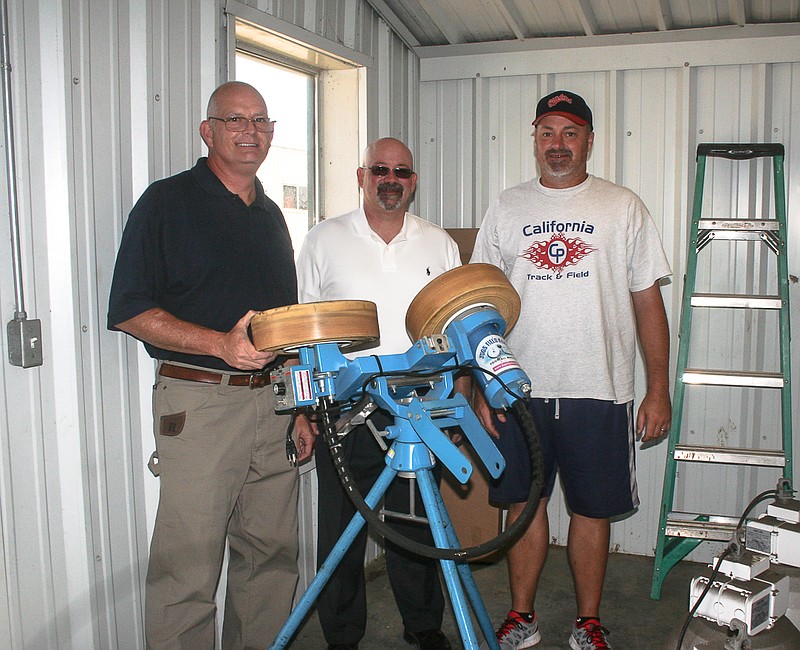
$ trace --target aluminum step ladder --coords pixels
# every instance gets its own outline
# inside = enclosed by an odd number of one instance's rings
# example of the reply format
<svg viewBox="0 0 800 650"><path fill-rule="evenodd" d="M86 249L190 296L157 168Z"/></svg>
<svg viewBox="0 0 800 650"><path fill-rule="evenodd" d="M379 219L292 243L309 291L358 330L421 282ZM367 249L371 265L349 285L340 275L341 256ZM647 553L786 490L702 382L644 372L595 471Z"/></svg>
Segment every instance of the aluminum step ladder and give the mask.
<svg viewBox="0 0 800 650"><path fill-rule="evenodd" d="M682 307L677 364L674 388L672 421L669 438L651 591L651 598L659 599L664 578L671 568L705 540L730 541L735 533L740 513L734 516L673 511L676 483L683 463L709 463L734 467L743 465L773 468L785 478L792 479L792 454L789 295L785 201L784 148L782 144L704 144L698 145L696 175ZM757 449L681 444L681 436L686 387L696 385L778 390L780 394L781 437L775 432L762 432L772 449ZM750 372L689 367L689 348L692 326L692 317L694 309L729 310L771 310L779 312L776 344L780 345L780 372ZM750 161L757 158L772 158L772 172L774 215L767 218L706 218L702 216L704 183L707 157L725 158L734 161ZM736 243L742 241L763 242L777 262L777 295L721 293L697 293L698 254L713 241Z"/></svg>

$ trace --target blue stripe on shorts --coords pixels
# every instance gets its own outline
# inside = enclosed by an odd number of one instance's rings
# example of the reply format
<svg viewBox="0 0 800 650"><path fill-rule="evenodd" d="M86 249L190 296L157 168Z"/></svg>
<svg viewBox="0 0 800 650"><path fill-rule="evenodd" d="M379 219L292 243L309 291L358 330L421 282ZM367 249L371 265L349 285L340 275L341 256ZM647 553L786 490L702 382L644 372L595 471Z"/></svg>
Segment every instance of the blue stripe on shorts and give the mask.
<svg viewBox="0 0 800 650"><path fill-rule="evenodd" d="M544 460L544 487L542 496L551 497L558 472L568 506L572 512L588 517L605 518L625 514L639 505L635 474L633 411L632 403L618 404L608 401L589 399L547 399L535 398L527 403L538 432ZM531 481L530 457L525 437L509 412L506 424L494 420L501 437L494 441L506 460L505 472L490 485L489 498L491 502L501 504L527 502Z"/></svg>

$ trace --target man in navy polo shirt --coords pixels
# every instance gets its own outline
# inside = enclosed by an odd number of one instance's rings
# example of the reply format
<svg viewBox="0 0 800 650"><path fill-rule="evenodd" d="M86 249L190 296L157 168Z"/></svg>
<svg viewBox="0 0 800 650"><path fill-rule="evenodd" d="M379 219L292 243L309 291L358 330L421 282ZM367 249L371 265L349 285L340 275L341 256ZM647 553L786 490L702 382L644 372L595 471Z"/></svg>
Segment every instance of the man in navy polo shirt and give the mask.
<svg viewBox="0 0 800 650"><path fill-rule="evenodd" d="M250 85L231 81L214 90L199 132L208 148L208 158L200 158L192 169L150 185L130 213L120 245L109 301L108 326L141 340L149 354L158 361L153 397L156 451L149 466L160 479L160 498L152 540L146 586L146 638L148 648L213 649L215 634L215 596L227 540L230 550L222 644L225 649L262 648L274 638L290 611L297 578L297 468L286 459L285 444L288 417L276 415L268 370L278 362L274 353L257 351L248 334L249 322L256 312L297 302L297 284L290 236L280 209L266 195L255 174L269 150L274 130L263 97ZM300 460L310 456L314 440L305 430L298 442Z"/></svg>

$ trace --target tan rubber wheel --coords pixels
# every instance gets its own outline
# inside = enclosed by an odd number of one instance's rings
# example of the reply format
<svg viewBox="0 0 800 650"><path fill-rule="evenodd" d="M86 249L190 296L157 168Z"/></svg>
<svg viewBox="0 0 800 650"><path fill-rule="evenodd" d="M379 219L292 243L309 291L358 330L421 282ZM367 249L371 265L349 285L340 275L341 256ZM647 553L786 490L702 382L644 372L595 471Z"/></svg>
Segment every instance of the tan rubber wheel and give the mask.
<svg viewBox="0 0 800 650"><path fill-rule="evenodd" d="M502 271L497 266L481 263L463 265L448 271L434 279L418 293L407 310L406 319L406 329L412 340L416 341L424 336L442 334L445 327L455 315L473 306L484 305L492 305L506 321L506 333L511 330L518 318L521 304L519 296Z"/></svg>
<svg viewBox="0 0 800 650"><path fill-rule="evenodd" d="M380 337L376 305L370 301L340 300L290 305L267 310L255 315L251 321L252 336L255 347L259 350L267 350L290 354L302 347L319 343L335 342L343 350L377 341Z"/></svg>

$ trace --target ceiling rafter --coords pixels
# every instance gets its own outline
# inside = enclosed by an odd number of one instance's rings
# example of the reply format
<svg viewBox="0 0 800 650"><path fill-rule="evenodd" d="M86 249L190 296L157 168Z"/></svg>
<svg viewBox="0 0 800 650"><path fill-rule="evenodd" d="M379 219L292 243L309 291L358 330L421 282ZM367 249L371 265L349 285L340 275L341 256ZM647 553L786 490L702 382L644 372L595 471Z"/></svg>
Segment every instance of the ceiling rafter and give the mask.
<svg viewBox="0 0 800 650"><path fill-rule="evenodd" d="M432 21L448 42L448 44L460 44L463 40L461 34L452 27L455 12L448 12L442 8L442 4L441 0L418 0L420 6L428 14Z"/></svg>
<svg viewBox="0 0 800 650"><path fill-rule="evenodd" d="M667 31L673 28L674 21L670 5L669 0L650 0L648 4L651 10L657 30L660 31Z"/></svg>
<svg viewBox="0 0 800 650"><path fill-rule="evenodd" d="M573 0L573 7L584 31L586 36L590 36L597 35L599 30L597 20L593 10L592 11L590 0Z"/></svg>
<svg viewBox="0 0 800 650"><path fill-rule="evenodd" d="M384 21L392 28L405 43L408 47L413 48L421 45L417 38L411 32L393 10L382 0L366 0Z"/></svg>
<svg viewBox="0 0 800 650"><path fill-rule="evenodd" d="M520 12L512 0L489 0L497 9L502 15L509 27L517 38L521 40L528 37L523 28L524 21Z"/></svg>
<svg viewBox="0 0 800 650"><path fill-rule="evenodd" d="M745 4L745 0L729 0L729 10L731 19L734 24L741 26L747 24L747 17Z"/></svg>

